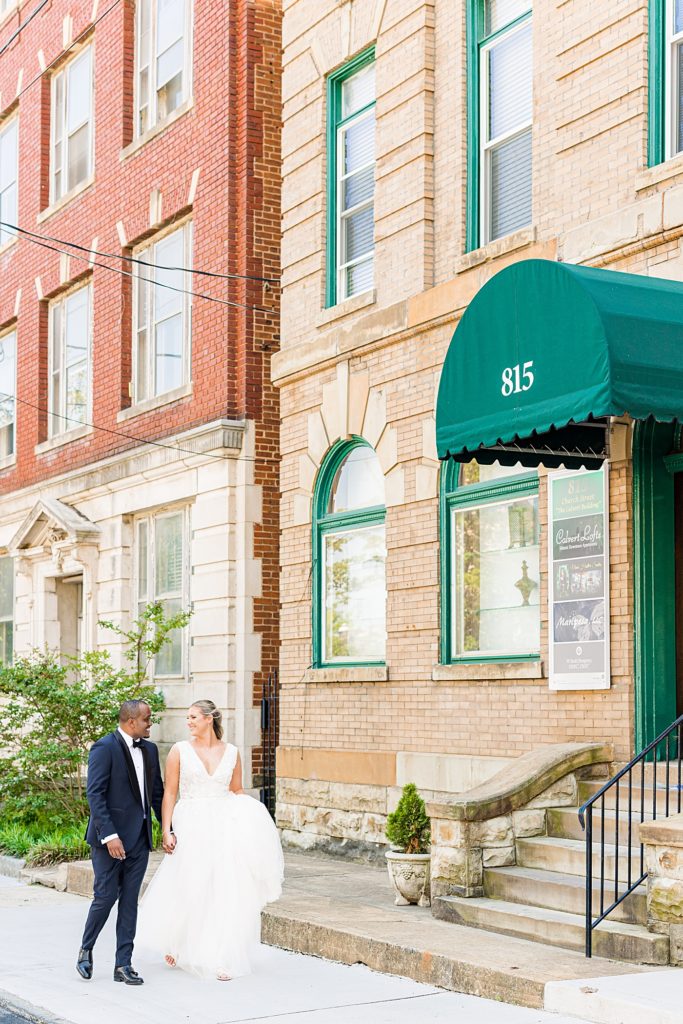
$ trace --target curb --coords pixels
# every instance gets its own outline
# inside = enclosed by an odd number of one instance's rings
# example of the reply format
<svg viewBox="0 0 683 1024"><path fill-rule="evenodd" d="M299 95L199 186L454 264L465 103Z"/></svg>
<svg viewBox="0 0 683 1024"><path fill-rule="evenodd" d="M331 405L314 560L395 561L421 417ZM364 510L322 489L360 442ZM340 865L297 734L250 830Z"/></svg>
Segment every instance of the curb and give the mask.
<svg viewBox="0 0 683 1024"><path fill-rule="evenodd" d="M26 865L26 860L5 854L0 854L0 875L19 879L23 870Z"/></svg>
<svg viewBox="0 0 683 1024"><path fill-rule="evenodd" d="M273 910L263 910L262 915L262 940L265 944L350 965L361 963L378 972L406 978L443 989L534 1009L543 1009L545 981L530 978L523 970L513 976L510 971L476 964L450 956L418 950L408 943L404 945L304 920Z"/></svg>
<svg viewBox="0 0 683 1024"><path fill-rule="evenodd" d="M10 1012L33 1024L72 1024L72 1022L54 1014L50 1011L42 1007L37 1007L0 989L0 1009Z"/></svg>

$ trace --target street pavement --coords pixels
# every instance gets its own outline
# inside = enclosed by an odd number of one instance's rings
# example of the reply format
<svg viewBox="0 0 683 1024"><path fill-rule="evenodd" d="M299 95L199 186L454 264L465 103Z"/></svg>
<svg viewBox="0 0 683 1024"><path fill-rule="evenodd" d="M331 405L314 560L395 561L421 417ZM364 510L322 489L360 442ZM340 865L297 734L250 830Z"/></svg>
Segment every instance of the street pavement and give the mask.
<svg viewBox="0 0 683 1024"><path fill-rule="evenodd" d="M91 982L80 981L73 967L88 903L87 899L0 877L0 1024L24 1024L27 1016L53 1024L59 1021L75 1024L119 1024L124 1019L140 1024L384 1024L421 1024L459 1021L465 1024L580 1024L580 1020L542 1011L511 1006L432 988L405 979L375 973L361 965L347 966L264 946L256 974L228 982L200 981L139 952L133 963L145 979L145 986L135 989L112 982L114 937L112 917L95 949L95 975Z"/></svg>

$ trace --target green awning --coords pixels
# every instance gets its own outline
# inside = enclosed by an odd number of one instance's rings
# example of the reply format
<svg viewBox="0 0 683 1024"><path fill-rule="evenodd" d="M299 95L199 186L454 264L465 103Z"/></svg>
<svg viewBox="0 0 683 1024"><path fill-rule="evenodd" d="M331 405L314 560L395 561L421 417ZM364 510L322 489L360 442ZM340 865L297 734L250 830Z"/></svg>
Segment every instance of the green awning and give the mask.
<svg viewBox="0 0 683 1024"><path fill-rule="evenodd" d="M628 414L635 419L673 420L683 415L683 283L542 260L528 260L506 267L483 286L467 308L449 346L442 373L436 409L437 448L440 459L493 461L572 466L602 461L606 454L603 446L606 417Z"/></svg>

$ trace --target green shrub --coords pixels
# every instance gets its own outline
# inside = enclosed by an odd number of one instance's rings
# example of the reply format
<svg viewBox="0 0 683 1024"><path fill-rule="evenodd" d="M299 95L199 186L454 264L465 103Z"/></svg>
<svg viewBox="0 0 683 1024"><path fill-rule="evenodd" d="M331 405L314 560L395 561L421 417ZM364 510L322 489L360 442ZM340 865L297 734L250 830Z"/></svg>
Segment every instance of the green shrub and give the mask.
<svg viewBox="0 0 683 1024"><path fill-rule="evenodd" d="M137 698L148 702L156 716L165 706L163 695L146 681L148 663L172 638L173 631L184 627L190 618L187 612L166 617L161 603L149 604L129 632L107 621L99 624L117 634L124 643L125 665L115 669L108 651L84 652L80 657L63 659L55 652L34 652L28 657L19 657L13 665L0 668L0 751L0 801L3 817L25 825L41 826L46 830L69 828L88 813L85 789L85 770L91 743L116 727L119 705L125 700Z"/></svg>
<svg viewBox="0 0 683 1024"><path fill-rule="evenodd" d="M0 825L0 853L21 858L25 858L35 839L30 830L23 826L15 823L13 824L4 824Z"/></svg>
<svg viewBox="0 0 683 1024"><path fill-rule="evenodd" d="M396 847L402 852L411 854L428 852L430 843L430 823L427 815L424 801L419 794L415 785L410 783L404 786L401 797L395 811L388 815L386 829L386 835L392 846Z"/></svg>
<svg viewBox="0 0 683 1024"><path fill-rule="evenodd" d="M81 827L62 830L56 830L47 834L32 845L27 854L26 858L28 864L35 867L42 866L47 866L68 861L90 858L90 848L83 838L85 833L85 821Z"/></svg>

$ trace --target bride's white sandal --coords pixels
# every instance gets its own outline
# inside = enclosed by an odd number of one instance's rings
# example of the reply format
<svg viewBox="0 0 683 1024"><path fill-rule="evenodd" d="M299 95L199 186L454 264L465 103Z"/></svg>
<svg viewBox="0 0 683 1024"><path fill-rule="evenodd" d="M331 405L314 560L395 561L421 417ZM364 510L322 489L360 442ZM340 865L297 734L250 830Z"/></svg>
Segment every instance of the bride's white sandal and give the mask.
<svg viewBox="0 0 683 1024"><path fill-rule="evenodd" d="M225 971L219 970L216 976L218 981L228 981L232 980L231 976Z"/></svg>

